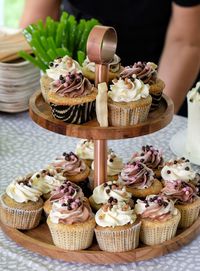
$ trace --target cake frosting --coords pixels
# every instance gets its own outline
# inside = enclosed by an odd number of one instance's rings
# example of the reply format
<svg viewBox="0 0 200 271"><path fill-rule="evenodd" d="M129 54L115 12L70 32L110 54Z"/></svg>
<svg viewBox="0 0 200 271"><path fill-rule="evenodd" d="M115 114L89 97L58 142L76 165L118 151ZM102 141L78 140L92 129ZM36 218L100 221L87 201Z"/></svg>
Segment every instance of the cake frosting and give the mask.
<svg viewBox="0 0 200 271"><path fill-rule="evenodd" d="M174 205L173 201L161 195L148 195L145 200L142 200L138 199L135 206L135 212L143 218L147 218L153 220L161 221L165 221L171 218L172 216L177 214L177 210L174 206Z"/></svg>
<svg viewBox="0 0 200 271"><path fill-rule="evenodd" d="M40 191L32 186L31 175L27 175L29 176L22 177L18 177L17 179L10 183L6 189L6 194L11 198L17 202L20 203L25 203L29 201L33 201L34 202L38 201L41 195L42 195L41 191Z"/></svg>
<svg viewBox="0 0 200 271"><path fill-rule="evenodd" d="M149 93L149 86L148 84L144 84L140 79L133 78L131 79L127 78L126 77L124 81L122 78L119 78L119 80L115 79L112 81L113 83L110 87L111 91L108 92L108 96L115 102L131 102L139 100L139 99L148 97Z"/></svg>
<svg viewBox="0 0 200 271"><path fill-rule="evenodd" d="M102 204L106 203L109 198L112 197L118 200L118 201L122 201L129 202L132 196L132 194L126 191L126 187L121 183L118 181L108 181L94 188L92 197L94 201L98 204Z"/></svg>
<svg viewBox="0 0 200 271"><path fill-rule="evenodd" d="M189 160L184 158L178 158L174 160L172 158L170 161L166 162L164 167L162 168L161 173L163 180L168 181L172 181L180 179L186 182L189 182L190 180L194 180L196 176L196 174L192 169Z"/></svg>
<svg viewBox="0 0 200 271"><path fill-rule="evenodd" d="M95 220L97 224L98 225L102 227L111 227L122 226L128 224L133 224L136 220L137 217L134 211L130 206L130 205L125 202L121 201L117 201L117 199L110 197L107 203L100 208L97 212L95 216Z"/></svg>
<svg viewBox="0 0 200 271"><path fill-rule="evenodd" d="M78 143L76 147L76 148L75 152L78 157L82 159L94 160L94 144L93 140L81 139Z"/></svg>
<svg viewBox="0 0 200 271"><path fill-rule="evenodd" d="M147 167L149 167L153 169L162 168L164 165L164 161L163 156L161 151L155 148L151 145L145 145L147 146L142 146L142 150L134 153L131 159L131 162L138 161L139 161L147 165Z"/></svg>
<svg viewBox="0 0 200 271"><path fill-rule="evenodd" d="M59 80L61 75L63 77L65 77L70 71L70 73L75 70L77 70L80 72L81 72L81 68L78 62L74 60L70 57L66 55L62 58L60 57L56 58L53 62L50 62L49 67L50 68L46 70L47 76L54 80Z"/></svg>
<svg viewBox="0 0 200 271"><path fill-rule="evenodd" d="M144 164L139 161L135 161L137 162L128 163L125 165L121 172L121 174L120 176L126 186L129 186L133 188L142 189L149 188L152 184L154 180L154 175L153 171Z"/></svg>
<svg viewBox="0 0 200 271"><path fill-rule="evenodd" d="M56 224L60 223L64 224L68 224L81 223L86 221L92 217L93 217L93 214L88 204L86 204L84 200L80 198L70 198L66 196L59 200L60 201L53 202L52 209L49 215L51 222Z"/></svg>
<svg viewBox="0 0 200 271"><path fill-rule="evenodd" d="M200 124L200 82L198 82L194 88L190 91L189 91L187 95L188 109L188 120L187 129L186 146L186 150L188 157L192 159L195 163L200 164Z"/></svg>

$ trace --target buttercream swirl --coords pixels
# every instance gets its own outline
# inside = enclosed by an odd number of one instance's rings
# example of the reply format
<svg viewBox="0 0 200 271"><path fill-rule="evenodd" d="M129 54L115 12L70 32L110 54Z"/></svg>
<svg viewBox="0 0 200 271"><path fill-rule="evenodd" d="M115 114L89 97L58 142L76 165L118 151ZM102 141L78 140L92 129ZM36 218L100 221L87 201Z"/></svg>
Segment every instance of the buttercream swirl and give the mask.
<svg viewBox="0 0 200 271"><path fill-rule="evenodd" d="M98 225L102 227L111 227L122 226L128 224L132 224L136 221L137 217L133 209L127 203L123 201L119 201L119 202L114 198L109 198L108 203L102 206L97 212L95 216L95 220L97 224Z"/></svg>
<svg viewBox="0 0 200 271"><path fill-rule="evenodd" d="M164 165L164 160L162 154L163 153L159 150L150 145L145 145L147 146L142 146L142 150L138 152L134 153L131 159L131 162L136 161L140 161L145 164L149 167L153 169L162 168Z"/></svg>
<svg viewBox="0 0 200 271"><path fill-rule="evenodd" d="M50 164L51 168L52 166L57 169L60 169L65 177L66 173L68 175L77 175L77 174L82 172L86 169L86 165L83 160L79 159L79 157L72 152L68 153L63 153L63 155L59 157L58 157Z"/></svg>
<svg viewBox="0 0 200 271"><path fill-rule="evenodd" d="M120 175L122 180L123 180L125 185L133 188L142 189L147 188L151 186L154 180L154 175L153 171L144 164L139 161L135 161L137 162L127 163L122 170L121 175Z"/></svg>
<svg viewBox="0 0 200 271"><path fill-rule="evenodd" d="M147 218L153 220L161 221L165 221L171 218L172 216L177 214L177 210L174 206L174 205L173 201L161 195L148 195L145 200L142 200L138 199L135 206L135 212L143 218Z"/></svg>
<svg viewBox="0 0 200 271"><path fill-rule="evenodd" d="M113 82L113 85L110 86L111 91L108 92L108 95L113 101L118 102L130 102L139 100L139 99L148 97L149 93L149 86L148 84L144 84L140 79L127 79L127 78L124 80L120 78L118 79L120 80L115 79L111 82Z"/></svg>
<svg viewBox="0 0 200 271"><path fill-rule="evenodd" d="M156 82L157 78L157 65L151 62L143 62L139 61L130 66L125 67L123 71L120 73L120 77L123 79L128 78L137 78L141 80L146 84L152 84Z"/></svg>
<svg viewBox="0 0 200 271"><path fill-rule="evenodd" d="M51 83L52 91L56 93L60 96L74 98L76 98L81 96L85 96L89 94L93 91L94 87L93 86L87 78L85 78L81 72L75 70L71 72L70 72L65 76L63 76L61 75L58 80L56 80Z"/></svg>
<svg viewBox="0 0 200 271"><path fill-rule="evenodd" d="M81 223L86 221L92 217L93 217L93 214L88 204L86 204L84 200L80 198L71 198L67 196L65 197L64 197L58 201L53 202L52 209L49 215L51 222L56 224L60 223L64 224L68 224Z"/></svg>
<svg viewBox="0 0 200 271"><path fill-rule="evenodd" d="M199 103L200 101L200 81L198 82L197 82L196 86L189 91L187 95L188 100L193 103L193 102L195 103Z"/></svg>
<svg viewBox="0 0 200 271"><path fill-rule="evenodd" d="M19 203L24 203L29 201L33 201L34 202L38 201L40 197L42 194L40 191L32 186L31 175L28 175L24 177L18 177L17 179L10 183L6 189L6 192L8 196L14 200Z"/></svg>
<svg viewBox="0 0 200 271"><path fill-rule="evenodd" d="M196 174L192 169L189 160L187 160L183 157L184 158L173 160L173 159L165 163L165 166L162 168L161 173L162 178L166 181L172 181L177 180L179 179L187 182L190 180L196 179L195 178Z"/></svg>
<svg viewBox="0 0 200 271"><path fill-rule="evenodd" d="M165 186L164 187L161 191L168 199L172 199L173 200L177 203L180 204L191 203L196 200L197 196L197 189L194 185L190 183L186 183L186 182L181 180L177 180L172 182L169 181L165 182Z"/></svg>
<svg viewBox="0 0 200 271"><path fill-rule="evenodd" d="M94 159L94 144L93 140L81 139L78 143L76 147L75 153L79 156L79 158L83 159L87 159L92 160Z"/></svg>
<svg viewBox="0 0 200 271"><path fill-rule="evenodd" d="M53 62L50 62L49 67L50 68L46 70L47 75L54 80L59 80L60 76L64 77L70 72L74 71L75 70L79 70L77 71L81 72L81 68L78 62L74 60L70 57L66 55L62 58L60 57L56 58Z"/></svg>
<svg viewBox="0 0 200 271"><path fill-rule="evenodd" d="M126 188L121 182L117 181L108 181L94 188L92 197L94 201L98 204L102 204L106 203L109 198L112 197L118 200L118 201L122 201L129 202L132 196L132 194L126 191Z"/></svg>
<svg viewBox="0 0 200 271"><path fill-rule="evenodd" d="M67 196L73 198L83 198L84 196L84 195L81 188L77 185L76 184L69 181L64 181L63 184L58 187L55 188L51 193L50 201L52 202L60 200L62 198Z"/></svg>

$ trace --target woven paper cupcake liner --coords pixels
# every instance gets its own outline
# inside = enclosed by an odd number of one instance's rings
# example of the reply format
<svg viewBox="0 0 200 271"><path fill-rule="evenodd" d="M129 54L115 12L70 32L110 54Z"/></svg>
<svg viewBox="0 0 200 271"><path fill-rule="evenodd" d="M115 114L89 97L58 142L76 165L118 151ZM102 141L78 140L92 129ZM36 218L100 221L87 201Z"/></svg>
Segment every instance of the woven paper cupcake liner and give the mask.
<svg viewBox="0 0 200 271"><path fill-rule="evenodd" d="M95 223L89 223L86 225L82 224L82 227L76 227L72 228L64 227L57 227L58 224L55 224L51 222L49 218L48 217L47 223L49 227L52 237L54 244L58 247L68 250L80 250L85 249L91 246L93 239Z"/></svg>
<svg viewBox="0 0 200 271"><path fill-rule="evenodd" d="M52 111L52 113L54 117L67 123L77 124L81 124L87 122L91 120L95 117L95 101L90 101L92 102L89 102L77 105L70 106L66 105L58 105L51 103L50 104Z"/></svg>
<svg viewBox="0 0 200 271"><path fill-rule="evenodd" d="M152 93L150 94L152 98L152 103L150 108L150 112L154 111L155 110L159 107L162 95L162 91L159 93L158 93L154 94L156 93L152 94Z"/></svg>
<svg viewBox="0 0 200 271"><path fill-rule="evenodd" d="M20 229L27 229L25 230L31 229L37 227L40 221L41 216L42 212L42 207L36 210L25 210L8 207L3 201L1 196L0 201L0 219L4 224L9 226L10 227Z"/></svg>
<svg viewBox="0 0 200 271"><path fill-rule="evenodd" d="M149 105L133 108L124 108L116 106L113 104L108 104L108 112L109 125L114 126L123 126L134 125L145 121L147 118L149 111L150 107L150 103Z"/></svg>
<svg viewBox="0 0 200 271"><path fill-rule="evenodd" d="M197 219L199 214L200 207L200 203L199 201L199 205L195 204L190 204L190 207L186 208L185 207L184 205L175 205L178 210L179 210L181 214L181 218L178 227L181 228L186 228L192 225Z"/></svg>
<svg viewBox="0 0 200 271"><path fill-rule="evenodd" d="M138 223L132 227L129 228L124 230L114 230L112 231L95 229L96 238L99 246L101 250L111 252L120 252L127 251L131 250L135 248L139 245L139 235L141 224L141 222Z"/></svg>
<svg viewBox="0 0 200 271"><path fill-rule="evenodd" d="M159 223L160 222L148 221L150 220L146 221L145 219L142 219L142 224L140 234L140 239L144 244L149 245L154 245L163 243L165 241L172 239L175 235L177 230L178 224L180 220L180 214L179 210L177 215L176 215L171 219L167 221Z"/></svg>

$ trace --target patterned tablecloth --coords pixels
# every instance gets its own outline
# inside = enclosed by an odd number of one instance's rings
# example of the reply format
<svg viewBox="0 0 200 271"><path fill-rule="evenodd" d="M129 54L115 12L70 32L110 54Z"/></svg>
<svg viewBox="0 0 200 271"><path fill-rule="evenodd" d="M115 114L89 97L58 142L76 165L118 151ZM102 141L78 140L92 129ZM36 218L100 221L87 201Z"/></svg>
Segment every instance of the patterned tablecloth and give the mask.
<svg viewBox="0 0 200 271"><path fill-rule="evenodd" d="M14 114L16 115L0 114L0 193L4 190L8 183L12 181L14 177L28 173L39 169L54 159L56 155L63 153L65 151L74 151L78 139L62 136L48 131L38 126L29 118L28 113ZM0 230L0 271L15 270L23 271L32 270L42 271L89 270L96 270L101 271L108 270L123 271L138 270L153 271L157 270L162 271L168 270L172 271L176 270L179 271L200 270L200 236L189 244L177 251L162 257L156 258L151 260L134 263L113 265L104 265L74 264L52 259L48 257L44 257L23 248L11 240ZM169 142L171 138L176 132L186 128L186 119L181 117L175 116L171 124L160 131L153 134L132 139L109 141L109 146L113 148L117 153L123 157L125 162L131 156L132 152L139 148L145 144L150 144L162 149L166 159L174 156L169 147Z"/></svg>

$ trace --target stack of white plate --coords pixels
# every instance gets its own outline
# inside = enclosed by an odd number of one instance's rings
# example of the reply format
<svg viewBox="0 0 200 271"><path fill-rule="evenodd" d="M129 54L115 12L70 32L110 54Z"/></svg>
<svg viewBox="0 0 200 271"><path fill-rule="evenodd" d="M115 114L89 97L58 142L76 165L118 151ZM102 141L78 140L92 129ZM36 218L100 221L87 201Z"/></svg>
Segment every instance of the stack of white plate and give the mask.
<svg viewBox="0 0 200 271"><path fill-rule="evenodd" d="M40 71L32 64L27 61L17 59L15 63L6 63L0 62L0 111L7 112L19 112L24 111L28 109L29 99L32 94L38 89L39 89Z"/></svg>

